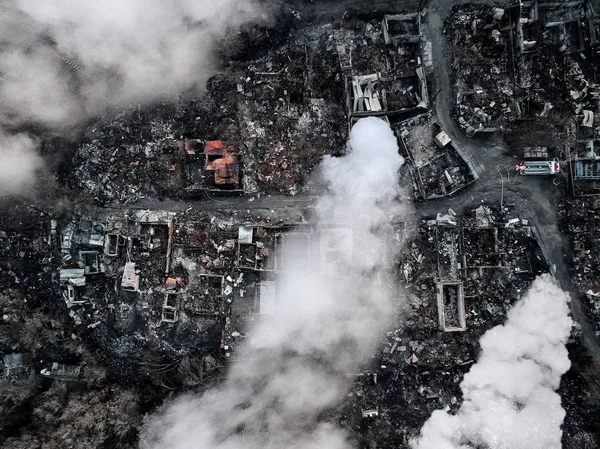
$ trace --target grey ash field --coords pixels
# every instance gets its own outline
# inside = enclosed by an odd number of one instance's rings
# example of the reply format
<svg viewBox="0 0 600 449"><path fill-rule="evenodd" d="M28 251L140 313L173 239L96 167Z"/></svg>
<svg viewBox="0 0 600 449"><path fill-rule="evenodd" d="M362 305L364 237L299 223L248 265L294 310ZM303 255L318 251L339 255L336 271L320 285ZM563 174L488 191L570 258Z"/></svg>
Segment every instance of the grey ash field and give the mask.
<svg viewBox="0 0 600 449"><path fill-rule="evenodd" d="M541 448L590 449L600 447L600 250L596 236L600 202L600 83L600 6L587 0L515 2L316 0L191 1L108 2L85 8L63 0L47 6L12 0L0 6L0 445L6 449L101 448L297 448L366 449Z"/></svg>

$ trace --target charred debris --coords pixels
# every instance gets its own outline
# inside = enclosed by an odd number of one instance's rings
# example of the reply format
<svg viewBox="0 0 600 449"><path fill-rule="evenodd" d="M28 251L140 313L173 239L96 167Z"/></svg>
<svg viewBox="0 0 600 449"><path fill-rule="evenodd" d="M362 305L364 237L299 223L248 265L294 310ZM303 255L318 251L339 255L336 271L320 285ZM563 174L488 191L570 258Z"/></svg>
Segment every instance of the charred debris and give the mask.
<svg viewBox="0 0 600 449"><path fill-rule="evenodd" d="M597 152L600 133L598 66L598 16L593 1L554 2L537 0L524 2L512 2L505 6L474 5L455 7L445 23L444 33L450 43L455 99L454 119L466 135L474 138L500 132L512 147L511 152L526 161L561 161L565 174L554 181L554 188L560 192L561 198L556 204L560 230L570 239L571 250L566 259L574 285L579 291L588 316L597 335L600 309L595 220L598 214L600 164Z"/></svg>
<svg viewBox="0 0 600 449"><path fill-rule="evenodd" d="M8 335L3 374L5 385L28 385L30 396L39 388L72 389L69 385L88 385L101 391L108 377L123 387L122 394L155 389L154 395L184 388L200 388L216 376L244 344L248 328L256 321L276 318L277 274L298 266L299 259L308 272L343 278L344 268L337 263L335 250L318 242L329 242L332 236L353 243L360 255L360 239L350 223L317 227L307 221L282 223L280 219L247 220L243 217L124 209L105 211L93 219L57 220L33 214L29 233L20 228L2 231L2 276L9 289L3 299L2 328ZM397 312L402 327L389 330L376 366L369 366L357 376L350 395L337 418L370 441L404 444L435 407L457 408L461 401L458 383L478 355L477 339L484 331L501 322L512 303L524 293L534 276L549 269L536 242L536 232L528 221L485 205L459 215L451 209L417 222L394 221L391 231L396 245L404 249L395 261L391 282L402 286ZM14 331L24 320L22 308L24 302L27 312L40 315L36 328ZM30 258L41 262L35 280L22 262ZM47 292L33 303L25 302L44 285ZM283 242L292 239L296 253L287 255ZM40 334L49 338L41 347L37 342ZM30 406L37 404L32 397L21 398Z"/></svg>
<svg viewBox="0 0 600 449"><path fill-rule="evenodd" d="M229 61L200 96L146 106L137 106L99 121L89 130L75 156L67 184L95 201L77 212L54 214L31 208L1 216L0 249L2 364L0 384L4 390L2 443L33 429L67 429L71 439L89 433L91 417L82 411L82 404L100 405L106 419L119 423L113 430L91 427L107 447L135 447L141 413L153 409L172 391L201 388L216 381L244 343L250 326L258 320L273 319L277 290L277 274L289 269L288 259L302 260L307 270L343 278L333 249L319 244L324 233L354 242L352 223L318 227L311 224L309 212L233 210L219 212L171 211L157 200L149 211L134 207L139 200L218 198L236 195L252 201L261 195L313 193L307 176L325 154L342 155L349 129L361 117L376 116L390 123L405 161L402 178L417 200L431 200L456 194L480 178L459 142L452 139L433 109L431 45L423 29L424 10L358 18L349 16L314 25L295 12L290 30L278 36L277 44ZM536 229L510 208L483 204L471 210L443 210L435 216L393 222L395 245L403 250L395 262L392 283L402 286L396 313L402 326L389 330L370 366L360 373L348 373L353 388L342 407L327 416L342 423L364 447L404 447L435 408L455 412L461 404L460 381L477 357L479 336L502 321L536 275L550 270L536 241ZM574 242L573 267L576 285L586 294L588 313L600 317L599 257L595 236L600 166L594 149L600 133L596 86L597 19L589 1L554 3L531 1L502 7L456 6L444 27L452 48L456 122L468 137L500 131L506 136L528 135L516 143L526 160L568 159L571 197L560 203L561 228ZM582 379L569 378L560 390L567 408L574 406L570 393L582 396ZM291 239L306 251L286 255L281 242Z"/></svg>
<svg viewBox="0 0 600 449"><path fill-rule="evenodd" d="M456 142L452 141L432 116L428 78L432 74L431 45L422 34L422 13L380 14L376 19L362 20L343 15L343 19L321 24L306 24L298 13L297 23L279 45L269 48L257 59L229 62L225 69L209 81L206 91L189 102L182 98L178 104L158 104L151 108L139 106L96 124L77 151L70 179L72 187L88 192L99 205L127 205L145 198L202 198L207 194L221 196L256 194L300 194L306 187L307 175L325 154L342 155L349 128L361 117L376 116L392 124L401 144L416 199L430 199L455 193L476 179L477 174Z"/></svg>
<svg viewBox="0 0 600 449"><path fill-rule="evenodd" d="M387 338L382 344L381 353L365 371L350 379L354 383L345 404L335 415L365 447L391 448L408 446L408 439L413 438L432 411L440 408L454 414L463 402L459 383L477 358L479 351L478 340L484 332L503 321L512 304L524 294L533 278L549 268L536 241L536 231L528 221L513 215L510 210L503 213L492 207L482 205L458 214L452 210L442 211L435 217L418 222L404 223L396 229L395 236L397 242L403 249L396 262L398 280L404 287L398 302L398 322L404 325L387 331Z"/></svg>
<svg viewBox="0 0 600 449"><path fill-rule="evenodd" d="M536 0L527 2L515 2L503 7L477 5L455 7L445 26L445 33L452 44L452 66L454 70L457 121L467 135L500 131L505 133L525 131L533 123L543 127L542 122L551 123L558 128L558 133L564 138L573 122L585 126L593 125L593 112L597 107L599 93L596 78L596 61L598 49L597 19L590 1L550 2Z"/></svg>
<svg viewBox="0 0 600 449"><path fill-rule="evenodd" d="M559 205L559 212L561 231L567 235L572 245L572 251L569 256L569 260L572 274L572 280L580 292L585 306L596 335L600 337L600 285L598 281L598 273L600 273L599 252L596 235L598 231L597 226L598 215L600 208L600 198L596 196L587 196L576 198L567 198Z"/></svg>
<svg viewBox="0 0 600 449"><path fill-rule="evenodd" d="M526 161L564 161L573 194L577 196L594 193L596 183L599 178L594 145L598 135L598 101L600 97L600 86L597 82L598 50L598 18L590 1L555 2L537 1L513 2L502 8L484 5L455 6L444 27L444 32L450 44L453 85L454 118L466 136L483 136L498 132L505 138L513 154Z"/></svg>

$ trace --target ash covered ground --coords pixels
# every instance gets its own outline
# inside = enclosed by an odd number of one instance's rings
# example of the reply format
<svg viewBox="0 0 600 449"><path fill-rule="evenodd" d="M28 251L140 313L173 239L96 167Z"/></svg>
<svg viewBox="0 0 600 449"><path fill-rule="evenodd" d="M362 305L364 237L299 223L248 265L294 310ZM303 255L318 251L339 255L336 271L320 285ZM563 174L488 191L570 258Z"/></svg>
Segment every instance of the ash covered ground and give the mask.
<svg viewBox="0 0 600 449"><path fill-rule="evenodd" d="M42 8L24 0L0 7L5 62L0 63L0 265L0 447L13 448L455 448L595 448L600 446L600 249L596 244L600 163L594 147L600 144L600 87L596 82L600 44L598 6L589 1L504 3L356 1L210 2L177 1L171 9L160 0L94 8L91 14L68 2Z"/></svg>

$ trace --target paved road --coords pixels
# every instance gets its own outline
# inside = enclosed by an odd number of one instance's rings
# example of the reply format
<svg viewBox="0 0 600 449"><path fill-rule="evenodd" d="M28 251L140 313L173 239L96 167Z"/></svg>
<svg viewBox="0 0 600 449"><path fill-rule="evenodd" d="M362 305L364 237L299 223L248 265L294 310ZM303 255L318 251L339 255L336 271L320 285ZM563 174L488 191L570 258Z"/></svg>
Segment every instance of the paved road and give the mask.
<svg viewBox="0 0 600 449"><path fill-rule="evenodd" d="M134 209L155 209L167 210L175 212L182 212L188 210L219 211L228 210L247 210L294 209L311 207L319 197L315 195L300 195L296 196L276 195L247 195L223 197L217 196L210 194L206 194L192 199L184 200L177 200L167 199L159 201L158 199L146 198L133 203L130 207Z"/></svg>

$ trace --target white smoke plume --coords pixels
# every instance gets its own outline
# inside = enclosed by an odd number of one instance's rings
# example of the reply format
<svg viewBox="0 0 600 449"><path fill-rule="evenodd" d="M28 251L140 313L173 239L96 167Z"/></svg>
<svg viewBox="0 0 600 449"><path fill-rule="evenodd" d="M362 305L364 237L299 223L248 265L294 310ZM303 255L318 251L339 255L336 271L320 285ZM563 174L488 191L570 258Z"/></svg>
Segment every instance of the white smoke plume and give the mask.
<svg viewBox="0 0 600 449"><path fill-rule="evenodd" d="M42 164L41 159L34 149L36 144L34 140L22 134L12 135L6 135L0 130L0 199L16 194L22 193L28 186L30 180L34 179L37 170Z"/></svg>
<svg viewBox="0 0 600 449"><path fill-rule="evenodd" d="M403 162L393 133L385 122L376 118L359 120L352 130L346 157L325 159L321 167L330 185L329 193L319 201L317 209L320 236L311 240L309 253L313 255L310 267L300 255L309 248L284 240L282 254L286 254L284 271L277 276L277 299L275 317L261 322L251 330L251 338L237 354L238 360L232 363L225 383L200 396L184 395L149 419L142 438L142 448L246 449L261 448L343 449L351 446L343 429L318 420L322 413L343 399L348 387L349 378L368 357L391 316L392 283L387 276L390 265L386 227L390 214L403 212L398 200L398 171Z"/></svg>
<svg viewBox="0 0 600 449"><path fill-rule="evenodd" d="M423 427L419 438L411 443L412 449L461 449L472 448L505 449L557 449L561 447L562 423L565 416L557 390L562 376L571 366L565 345L572 325L568 306L569 296L555 285L553 278L547 275L536 279L527 294L509 311L507 322L486 332L481 340L481 355L479 360L465 376L461 384L464 402L456 415L451 415L441 410L435 411Z"/></svg>
<svg viewBox="0 0 600 449"><path fill-rule="evenodd" d="M196 87L203 87L215 70L213 54L216 43L228 33L236 33L242 24L265 20L263 8L254 0L105 0L94 2L75 0L59 0L48 2L33 0L4 0L0 6L0 128L5 130L32 124L42 125L54 129L63 129L104 113L107 109L123 107L132 103L143 103ZM1 171L0 186L20 176L19 183L25 183L36 168L36 157L31 158L35 145L30 141L19 169L9 177ZM6 150L11 142L3 140L0 144L0 160L13 158L14 149Z"/></svg>

